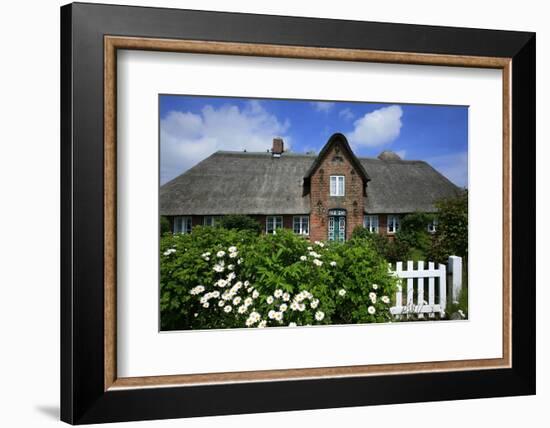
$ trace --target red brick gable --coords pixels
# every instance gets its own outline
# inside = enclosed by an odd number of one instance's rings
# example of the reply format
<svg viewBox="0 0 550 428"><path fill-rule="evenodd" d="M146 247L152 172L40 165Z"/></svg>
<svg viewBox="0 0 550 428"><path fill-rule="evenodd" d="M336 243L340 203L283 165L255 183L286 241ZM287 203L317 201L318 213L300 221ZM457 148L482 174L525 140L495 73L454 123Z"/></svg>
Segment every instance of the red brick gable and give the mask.
<svg viewBox="0 0 550 428"><path fill-rule="evenodd" d="M321 152L309 179L309 189L311 206L310 223L310 239L315 240L328 240L328 227L329 209L341 209L346 210L346 239L350 239L353 228L363 225L365 189L367 176L358 163L345 138L331 138L325 147ZM345 176L345 196L330 196L330 179L332 175Z"/></svg>

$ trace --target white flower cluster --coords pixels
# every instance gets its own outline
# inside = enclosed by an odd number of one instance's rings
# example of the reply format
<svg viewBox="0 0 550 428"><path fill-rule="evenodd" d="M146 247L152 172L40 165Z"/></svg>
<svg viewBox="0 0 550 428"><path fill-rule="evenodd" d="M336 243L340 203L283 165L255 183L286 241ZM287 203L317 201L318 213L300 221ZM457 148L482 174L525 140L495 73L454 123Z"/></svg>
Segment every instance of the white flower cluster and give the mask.
<svg viewBox="0 0 550 428"><path fill-rule="evenodd" d="M203 285L197 285L188 292L192 295L197 296L203 308L217 308L225 314L237 317L238 321L242 319L246 327L255 327L262 328L271 325L283 325L286 317L289 327L298 326L296 321L288 322L298 316L284 316L288 312L303 312L309 309L316 311L314 315L315 320L319 322L325 318L325 313L317 309L320 303L309 291L303 290L293 296L282 289L276 289L272 295L266 296L264 301L267 305L265 319L257 308L262 294L247 280L243 282L238 279L238 270L234 271L236 266L233 262L229 263L229 259L237 259L235 264L239 265L244 261L238 257L239 252L236 246L231 246L226 249L221 249L216 252L212 270L217 274L210 291ZM310 254L313 259L313 263L323 263L318 259L322 256L311 249ZM208 252L201 254L202 259L209 261L212 254Z"/></svg>
<svg viewBox="0 0 550 428"><path fill-rule="evenodd" d="M307 246L308 254L312 259L312 263L316 266L319 267L323 265L324 262L321 260L322 256L320 253L315 251L312 246ZM321 248L324 248L325 244L319 241L316 241L313 243ZM299 257L300 261L304 261L304 262L308 260L308 257L305 255L303 255ZM332 261L328 264L332 267L334 267L337 265L336 261Z"/></svg>
<svg viewBox="0 0 550 428"><path fill-rule="evenodd" d="M176 249L172 248L171 248L167 250L163 253L164 256L168 256L176 252Z"/></svg>

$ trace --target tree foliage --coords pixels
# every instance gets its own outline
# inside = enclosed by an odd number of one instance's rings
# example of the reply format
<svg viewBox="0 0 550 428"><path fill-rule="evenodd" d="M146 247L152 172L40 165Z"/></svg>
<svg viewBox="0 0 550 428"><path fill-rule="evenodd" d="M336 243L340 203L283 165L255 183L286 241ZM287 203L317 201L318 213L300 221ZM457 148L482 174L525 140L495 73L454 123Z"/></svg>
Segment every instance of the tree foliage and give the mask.
<svg viewBox="0 0 550 428"><path fill-rule="evenodd" d="M252 231L258 234L261 233L261 226L259 222L253 218L245 215L227 215L222 217L219 223L219 227L229 230L239 230Z"/></svg>
<svg viewBox="0 0 550 428"><path fill-rule="evenodd" d="M456 255L462 257L465 261L464 265L467 265L468 251L468 193L465 191L458 196L454 198L445 199L438 201L436 205L438 209L437 217L438 221L437 229L430 252L430 257L439 262L445 262L450 255Z"/></svg>

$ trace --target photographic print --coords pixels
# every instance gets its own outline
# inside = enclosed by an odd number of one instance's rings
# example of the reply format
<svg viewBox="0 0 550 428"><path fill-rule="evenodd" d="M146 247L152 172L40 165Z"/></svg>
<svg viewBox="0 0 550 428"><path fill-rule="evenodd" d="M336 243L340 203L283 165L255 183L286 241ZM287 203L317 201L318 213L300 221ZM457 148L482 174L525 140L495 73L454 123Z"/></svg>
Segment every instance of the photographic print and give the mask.
<svg viewBox="0 0 550 428"><path fill-rule="evenodd" d="M240 98L163 94L159 96L160 204L159 209L160 331L279 327L458 320L468 319L468 106L460 106L280 99Z"/></svg>

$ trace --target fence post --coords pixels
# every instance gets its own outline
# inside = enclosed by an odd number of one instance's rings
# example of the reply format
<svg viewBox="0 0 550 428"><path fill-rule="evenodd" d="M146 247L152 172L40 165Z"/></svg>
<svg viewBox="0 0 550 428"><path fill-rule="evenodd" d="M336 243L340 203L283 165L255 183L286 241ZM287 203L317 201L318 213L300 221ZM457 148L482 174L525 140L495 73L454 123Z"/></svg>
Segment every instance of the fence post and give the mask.
<svg viewBox="0 0 550 428"><path fill-rule="evenodd" d="M450 286L450 298L453 303L457 304L462 288L462 258L458 256L451 255L448 259L448 271L450 275L449 288Z"/></svg>

